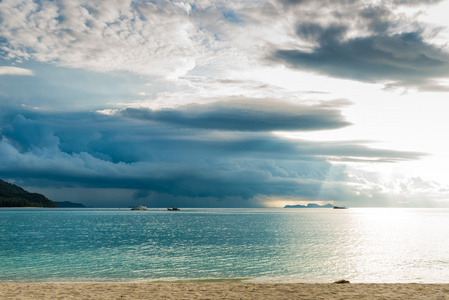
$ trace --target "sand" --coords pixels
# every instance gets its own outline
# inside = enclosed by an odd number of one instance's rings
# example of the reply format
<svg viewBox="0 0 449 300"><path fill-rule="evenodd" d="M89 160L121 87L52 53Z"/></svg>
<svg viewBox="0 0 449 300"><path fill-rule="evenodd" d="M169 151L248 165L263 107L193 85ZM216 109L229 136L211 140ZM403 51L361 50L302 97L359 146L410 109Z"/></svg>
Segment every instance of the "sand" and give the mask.
<svg viewBox="0 0 449 300"><path fill-rule="evenodd" d="M449 284L356 284L352 283L344 284L314 284L300 283L278 284L263 283L259 284L237 282L185 282L181 283L0 283L0 299L129 299L409 299L449 299Z"/></svg>

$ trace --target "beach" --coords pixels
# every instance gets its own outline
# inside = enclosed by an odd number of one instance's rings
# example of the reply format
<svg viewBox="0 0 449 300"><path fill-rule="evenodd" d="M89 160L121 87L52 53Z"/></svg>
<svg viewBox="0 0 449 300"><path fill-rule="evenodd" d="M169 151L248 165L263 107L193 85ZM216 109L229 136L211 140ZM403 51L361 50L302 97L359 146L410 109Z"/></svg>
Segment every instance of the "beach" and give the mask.
<svg viewBox="0 0 449 300"><path fill-rule="evenodd" d="M417 284L413 283L407 284L386 284L378 283L374 284L358 283L337 284L333 283L324 284L296 283L258 283L224 282L201 282L127 283L0 283L0 299L7 299L449 299L449 284Z"/></svg>

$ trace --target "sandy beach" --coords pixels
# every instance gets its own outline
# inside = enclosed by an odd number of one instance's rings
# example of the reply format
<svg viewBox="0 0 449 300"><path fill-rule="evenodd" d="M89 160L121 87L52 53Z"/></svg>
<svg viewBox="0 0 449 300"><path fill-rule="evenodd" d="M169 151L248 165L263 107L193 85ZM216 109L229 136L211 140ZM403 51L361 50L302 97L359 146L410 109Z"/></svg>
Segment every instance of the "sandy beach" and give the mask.
<svg viewBox="0 0 449 300"><path fill-rule="evenodd" d="M316 284L300 283L278 284L263 283L259 284L248 283L222 282L185 282L181 283L0 283L0 299L7 299L449 299L449 284L351 284Z"/></svg>

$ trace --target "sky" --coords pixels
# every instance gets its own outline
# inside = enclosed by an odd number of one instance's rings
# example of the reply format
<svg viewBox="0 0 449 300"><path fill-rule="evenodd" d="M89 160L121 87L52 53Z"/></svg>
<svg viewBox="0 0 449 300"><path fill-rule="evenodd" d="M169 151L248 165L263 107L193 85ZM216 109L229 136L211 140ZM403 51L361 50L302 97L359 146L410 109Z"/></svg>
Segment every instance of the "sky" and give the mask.
<svg viewBox="0 0 449 300"><path fill-rule="evenodd" d="M126 207L140 205L151 207L282 207L288 204L327 203L352 207L449 207L449 146L445 131L449 126L447 95L449 91L449 22L445 12L449 11L449 1L433 0L368 1L364 0L297 0L193 1L72 0L36 1L2 0L0 4L0 178L57 201L72 201L95 207Z"/></svg>

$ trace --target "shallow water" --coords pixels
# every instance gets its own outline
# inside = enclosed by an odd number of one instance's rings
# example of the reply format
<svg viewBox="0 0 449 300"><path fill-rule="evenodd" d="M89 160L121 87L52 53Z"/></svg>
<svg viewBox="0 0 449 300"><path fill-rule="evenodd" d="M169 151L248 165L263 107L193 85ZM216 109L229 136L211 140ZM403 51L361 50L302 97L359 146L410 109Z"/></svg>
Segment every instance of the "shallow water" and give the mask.
<svg viewBox="0 0 449 300"><path fill-rule="evenodd" d="M0 209L0 281L47 281L62 282L85 281L132 281L247 278L257 282L331 282L342 278L355 282L408 282L449 283L449 209L358 209L338 210L322 209L184 209L178 212L156 209L144 211L131 211L127 209Z"/></svg>

